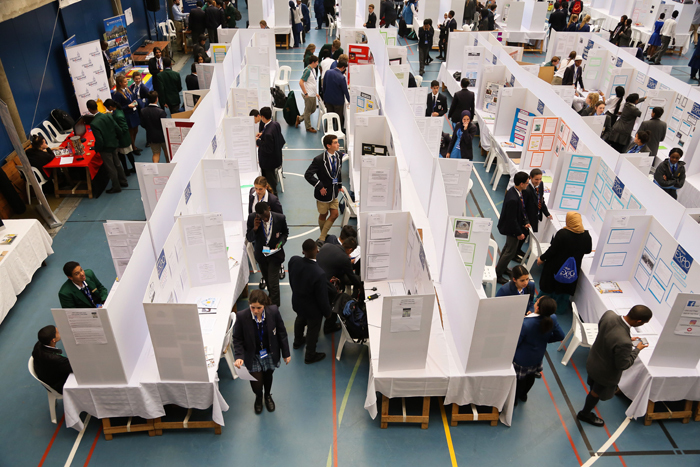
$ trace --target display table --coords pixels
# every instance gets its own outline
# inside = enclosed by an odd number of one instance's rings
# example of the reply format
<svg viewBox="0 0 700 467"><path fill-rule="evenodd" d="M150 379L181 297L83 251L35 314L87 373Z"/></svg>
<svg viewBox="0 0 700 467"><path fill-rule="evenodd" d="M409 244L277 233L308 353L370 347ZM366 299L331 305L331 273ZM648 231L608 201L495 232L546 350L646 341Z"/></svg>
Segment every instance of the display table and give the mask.
<svg viewBox="0 0 700 467"><path fill-rule="evenodd" d="M33 275L47 257L53 253L52 246L52 239L38 220L30 219L20 219L16 220L3 220L5 228L0 231L0 240L9 234L18 235L10 245L0 245L0 254L7 252L0 260L0 322L2 322L16 302L18 296L31 281Z"/></svg>
<svg viewBox="0 0 700 467"><path fill-rule="evenodd" d="M89 125L85 125L87 130L84 136L86 140L83 144L85 152L82 156L67 156L73 158L73 162L66 164L61 164L63 157L57 157L51 162L47 164L43 167L45 173L50 177L53 170L54 194L57 199L62 195L83 195L87 194L89 198L93 198L94 192L92 183L103 163L100 155L93 148L95 144L95 137ZM80 181L74 184L71 180L72 189L59 189L58 176L59 170L65 168L84 168L86 175L86 189L80 189L78 188L84 182ZM69 141L75 133L71 133L59 147L64 148L68 147ZM84 160L76 160L80 157Z"/></svg>
<svg viewBox="0 0 700 467"><path fill-rule="evenodd" d="M216 315L216 321L210 332L203 331L203 340L205 345L213 349L214 364L209 370L209 382L201 382L161 381L153 347L149 338L146 343L128 385L98 386L84 386L78 384L73 373L69 377L63 389L66 426L81 431L83 426L79 413L86 412L99 419L136 416L149 420L157 419L165 415L165 405L173 404L181 407L204 410L212 406L212 420L208 426L224 425L223 412L228 411L228 405L219 390L217 373L231 311L237 299L245 289L248 283L249 269L244 261L245 251L243 230L240 235L235 235L234 222L225 222L226 240L230 255L239 262L230 268L231 278L231 285L218 284L204 287L192 288L188 297L199 296L208 292L211 296L213 288L221 299ZM158 428L159 421L155 421L154 429ZM191 428L198 427L190 422ZM183 422L177 422L182 429Z"/></svg>
<svg viewBox="0 0 700 467"><path fill-rule="evenodd" d="M140 47L134 52L132 53L132 57L135 64L147 64L153 53L153 49L157 47L161 49L163 56L169 56L168 49L170 46L170 41L156 41L149 44L146 44Z"/></svg>
<svg viewBox="0 0 700 467"><path fill-rule="evenodd" d="M274 33L275 35L276 47L283 47L289 50L290 46L290 43L292 32L291 26L281 26L279 27L273 27ZM277 39L278 36L283 36L285 42L278 42Z"/></svg>
<svg viewBox="0 0 700 467"><path fill-rule="evenodd" d="M454 73L462 70L448 70L446 62L442 62L440 68L437 80L441 82L446 87L452 97L456 92L460 91L461 87L460 82L454 79ZM470 90L474 91L473 89ZM476 96L475 99L476 102Z"/></svg>
<svg viewBox="0 0 700 467"><path fill-rule="evenodd" d="M504 42L523 44L537 44L527 48L524 47L524 52L530 52L541 53L547 48L546 43L548 35L547 30L537 31L522 30L512 31L508 30L505 24L498 21L495 21L499 32L503 32L503 36Z"/></svg>

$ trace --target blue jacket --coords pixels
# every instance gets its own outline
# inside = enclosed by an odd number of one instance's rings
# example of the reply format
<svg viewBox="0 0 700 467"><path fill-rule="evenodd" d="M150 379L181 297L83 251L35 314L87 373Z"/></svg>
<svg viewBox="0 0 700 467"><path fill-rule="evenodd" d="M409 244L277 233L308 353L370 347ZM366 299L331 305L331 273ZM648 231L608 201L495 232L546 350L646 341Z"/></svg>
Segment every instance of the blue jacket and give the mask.
<svg viewBox="0 0 700 467"><path fill-rule="evenodd" d="M563 340L565 335L557 320L556 315L550 315L554 323L553 329L543 335L540 331L540 324L543 318L539 316L528 316L524 318L515 354L513 361L519 365L525 367L529 367L538 366L542 362L546 349L548 343L557 342Z"/></svg>
<svg viewBox="0 0 700 467"><path fill-rule="evenodd" d="M510 280L509 282L501 287L496 294L497 297L506 296L510 296L519 295L516 287L514 281ZM528 285L524 288L522 294L529 294L529 298L527 308L525 312L526 314L528 311L534 313L534 307L535 285L533 281L530 281Z"/></svg>
<svg viewBox="0 0 700 467"><path fill-rule="evenodd" d="M341 71L335 68L326 72L324 79L324 90L323 99L326 104L335 105L345 105L345 98L349 103L350 99L345 75Z"/></svg>
<svg viewBox="0 0 700 467"><path fill-rule="evenodd" d="M302 3L301 5L304 28L304 31L309 32L310 30L310 26L311 22L310 17L310 13L308 8L306 4Z"/></svg>

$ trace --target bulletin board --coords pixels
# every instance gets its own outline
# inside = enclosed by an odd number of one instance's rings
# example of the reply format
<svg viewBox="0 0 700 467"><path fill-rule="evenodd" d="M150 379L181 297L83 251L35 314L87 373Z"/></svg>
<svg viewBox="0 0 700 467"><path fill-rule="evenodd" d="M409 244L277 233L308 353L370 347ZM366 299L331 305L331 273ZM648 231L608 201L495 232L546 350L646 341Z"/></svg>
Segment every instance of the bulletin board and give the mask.
<svg viewBox="0 0 700 467"><path fill-rule="evenodd" d="M117 280L122 277L137 244L146 226L147 221L116 221L108 220L103 224L108 244L117 276ZM150 237L147 230L146 235Z"/></svg>
<svg viewBox="0 0 700 467"><path fill-rule="evenodd" d="M531 117L535 117L535 114L523 109L516 108L510 137L510 142L522 147L524 145L531 121Z"/></svg>
<svg viewBox="0 0 700 467"><path fill-rule="evenodd" d="M175 159L177 152L184 141L190 130L194 125L194 121L190 121L189 119L171 119L161 119L161 123L165 137L169 157L171 162Z"/></svg>
<svg viewBox="0 0 700 467"><path fill-rule="evenodd" d="M546 170L552 168L553 164L553 158L556 158L555 147L558 140L558 132L560 119L556 117L550 117L540 116L532 118L532 126L527 139L527 143L524 147L524 157L521 158L520 168L529 173L531 169L538 168L542 170Z"/></svg>

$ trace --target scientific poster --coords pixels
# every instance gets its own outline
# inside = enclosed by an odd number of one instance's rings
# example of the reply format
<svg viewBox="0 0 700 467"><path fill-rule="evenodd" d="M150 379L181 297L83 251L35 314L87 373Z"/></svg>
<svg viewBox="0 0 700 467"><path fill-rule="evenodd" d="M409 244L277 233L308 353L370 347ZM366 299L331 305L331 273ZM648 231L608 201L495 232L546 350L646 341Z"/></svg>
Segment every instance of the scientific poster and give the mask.
<svg viewBox="0 0 700 467"><path fill-rule="evenodd" d="M104 20L105 32L104 37L108 44L108 52L110 64L116 74L120 73L124 73L133 67L132 58L127 36L126 23L126 19L124 15L109 18Z"/></svg>

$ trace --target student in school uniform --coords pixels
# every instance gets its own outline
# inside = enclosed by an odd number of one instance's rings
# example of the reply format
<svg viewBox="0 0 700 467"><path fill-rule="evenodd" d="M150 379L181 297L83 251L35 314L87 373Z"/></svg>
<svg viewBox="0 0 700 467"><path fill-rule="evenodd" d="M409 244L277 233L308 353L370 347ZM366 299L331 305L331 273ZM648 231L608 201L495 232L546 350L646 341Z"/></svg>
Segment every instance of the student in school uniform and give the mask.
<svg viewBox="0 0 700 467"><path fill-rule="evenodd" d="M682 148L673 148L670 152L669 157L658 166L654 174L654 183L659 186L668 194L675 199L677 199L677 190L683 187L686 178L685 167L685 162L679 160L683 154Z"/></svg>
<svg viewBox="0 0 700 467"><path fill-rule="evenodd" d="M253 213L256 204L260 202L266 202L270 207L271 211L284 215L282 206L277 196L273 194L272 188L264 176L258 176L254 181L254 186L250 189L249 196L249 214Z"/></svg>
<svg viewBox="0 0 700 467"><path fill-rule="evenodd" d="M471 120L471 114L467 109L462 112L462 123L455 125L454 133L447 148L446 158L458 158L472 160L473 158L473 148L472 143L473 139L476 134L476 125L473 124Z"/></svg>
<svg viewBox="0 0 700 467"><path fill-rule="evenodd" d="M439 92L440 84L436 79L431 82L431 93L428 94L426 101L426 109L425 116L428 117L443 116L447 111L447 100L445 96Z"/></svg>
<svg viewBox="0 0 700 467"><path fill-rule="evenodd" d="M535 312L534 306L536 290L534 282L530 278L529 271L523 265L518 265L512 268L511 280L507 283L500 287L496 294L496 297L522 295L528 295L529 297L527 306L524 312L526 314Z"/></svg>

